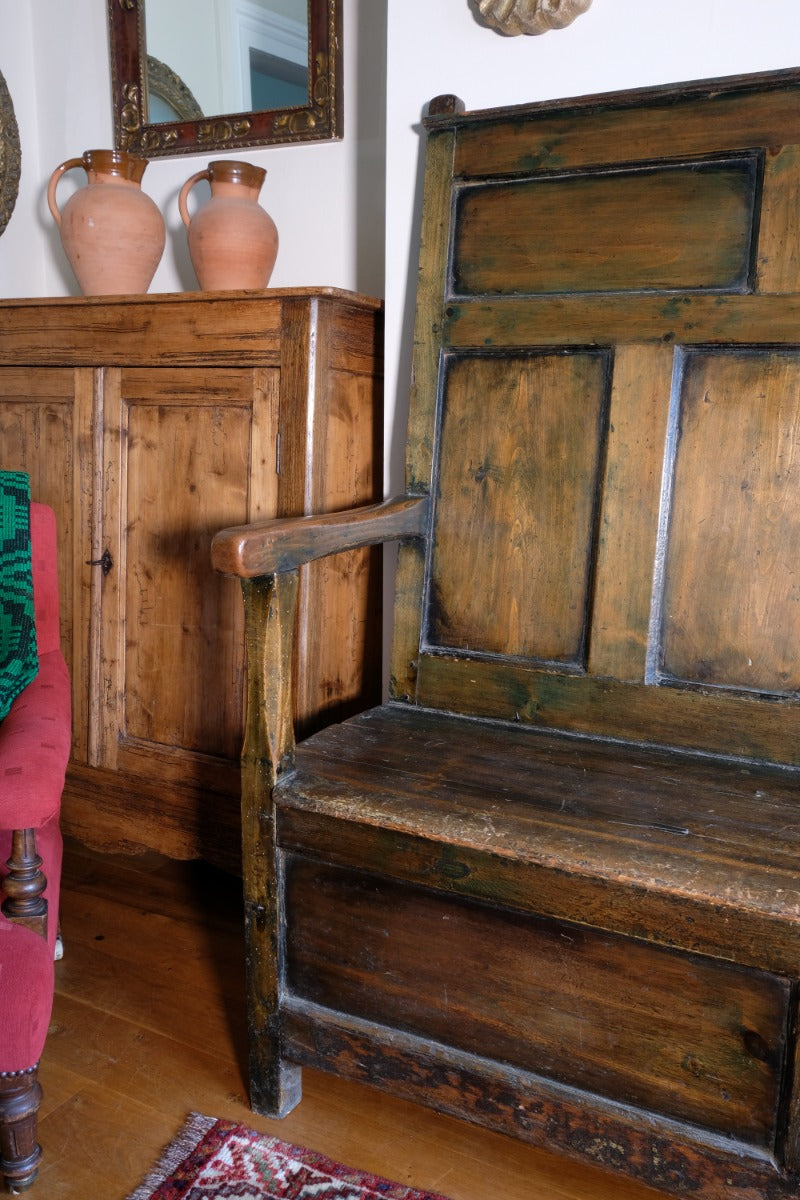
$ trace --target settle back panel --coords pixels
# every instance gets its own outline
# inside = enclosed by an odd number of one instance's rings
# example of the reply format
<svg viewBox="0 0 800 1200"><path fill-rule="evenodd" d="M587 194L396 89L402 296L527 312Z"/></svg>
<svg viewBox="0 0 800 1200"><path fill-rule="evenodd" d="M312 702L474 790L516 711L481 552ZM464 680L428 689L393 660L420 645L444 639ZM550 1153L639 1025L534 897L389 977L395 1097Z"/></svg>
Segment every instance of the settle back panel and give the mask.
<svg viewBox="0 0 800 1200"><path fill-rule="evenodd" d="M572 731L798 762L800 480L797 431L800 414L798 315L800 157L794 80L764 88L746 86L712 95L660 93L431 120L416 370L408 464L411 489L432 493L432 533L423 567L416 547L403 551L421 627L400 630L394 669L398 692L426 705Z"/></svg>

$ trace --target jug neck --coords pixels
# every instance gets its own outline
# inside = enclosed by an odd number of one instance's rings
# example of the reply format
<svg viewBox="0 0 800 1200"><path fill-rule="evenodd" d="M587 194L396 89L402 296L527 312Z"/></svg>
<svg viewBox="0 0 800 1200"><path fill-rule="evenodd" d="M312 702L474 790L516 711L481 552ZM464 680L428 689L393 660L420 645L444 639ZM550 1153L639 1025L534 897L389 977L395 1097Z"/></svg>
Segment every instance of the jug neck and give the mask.
<svg viewBox="0 0 800 1200"><path fill-rule="evenodd" d="M216 160L208 163L208 177L212 194L235 194L243 189L257 198L266 176L266 170L247 162L232 160Z"/></svg>
<svg viewBox="0 0 800 1200"><path fill-rule="evenodd" d="M83 164L90 182L97 182L111 178L116 182L127 182L139 186L147 165L147 160L124 151L112 150L87 150L82 157Z"/></svg>

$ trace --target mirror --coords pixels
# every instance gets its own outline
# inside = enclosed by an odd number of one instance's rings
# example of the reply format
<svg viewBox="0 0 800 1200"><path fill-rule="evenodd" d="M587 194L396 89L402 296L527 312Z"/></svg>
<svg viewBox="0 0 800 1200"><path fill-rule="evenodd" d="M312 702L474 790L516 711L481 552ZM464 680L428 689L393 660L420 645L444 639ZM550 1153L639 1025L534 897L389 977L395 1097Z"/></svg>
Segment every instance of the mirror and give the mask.
<svg viewBox="0 0 800 1200"><path fill-rule="evenodd" d="M152 157L341 138L341 0L204 0L145 0L124 0L108 0L111 76L116 148Z"/></svg>

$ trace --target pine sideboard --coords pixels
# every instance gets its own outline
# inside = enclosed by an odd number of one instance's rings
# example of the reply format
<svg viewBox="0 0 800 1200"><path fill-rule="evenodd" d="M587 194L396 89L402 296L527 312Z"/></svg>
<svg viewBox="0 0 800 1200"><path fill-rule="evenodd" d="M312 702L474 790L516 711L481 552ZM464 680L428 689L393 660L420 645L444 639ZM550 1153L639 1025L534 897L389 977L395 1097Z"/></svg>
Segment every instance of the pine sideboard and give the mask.
<svg viewBox="0 0 800 1200"><path fill-rule="evenodd" d="M246 671L242 603L238 584L221 578L210 566L210 541L218 529L267 517L333 510L379 498L382 485L382 306L377 300L334 289L0 301L0 467L29 471L33 497L52 505L58 517L63 640L73 682L74 738L63 808L63 830L98 848L129 852L152 847L176 858L202 857L230 866L239 858L239 771ZM380 687L380 561L374 551L317 564L306 573L298 625L296 717L301 728L316 728L374 699Z"/></svg>

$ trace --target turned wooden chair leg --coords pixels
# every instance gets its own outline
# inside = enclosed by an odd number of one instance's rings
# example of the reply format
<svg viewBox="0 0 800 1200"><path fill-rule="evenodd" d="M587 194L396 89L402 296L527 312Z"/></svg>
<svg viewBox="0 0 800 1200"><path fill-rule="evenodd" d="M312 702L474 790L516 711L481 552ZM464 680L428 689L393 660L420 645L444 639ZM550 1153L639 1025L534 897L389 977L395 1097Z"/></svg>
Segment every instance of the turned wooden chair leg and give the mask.
<svg viewBox="0 0 800 1200"><path fill-rule="evenodd" d="M38 1167L42 1152L36 1140L38 1113L42 1098L42 1090L37 1078L38 1064L27 1070L0 1074L0 1170L5 1180L6 1187L13 1193L23 1192L33 1184L38 1174Z"/></svg>
<svg viewBox="0 0 800 1200"><path fill-rule="evenodd" d="M42 860L37 851L35 831L30 828L13 831L11 856L6 863L8 872L2 884L6 898L2 905L2 911L10 919L35 931L43 937L47 937L47 902L43 896L47 881L42 869Z"/></svg>

